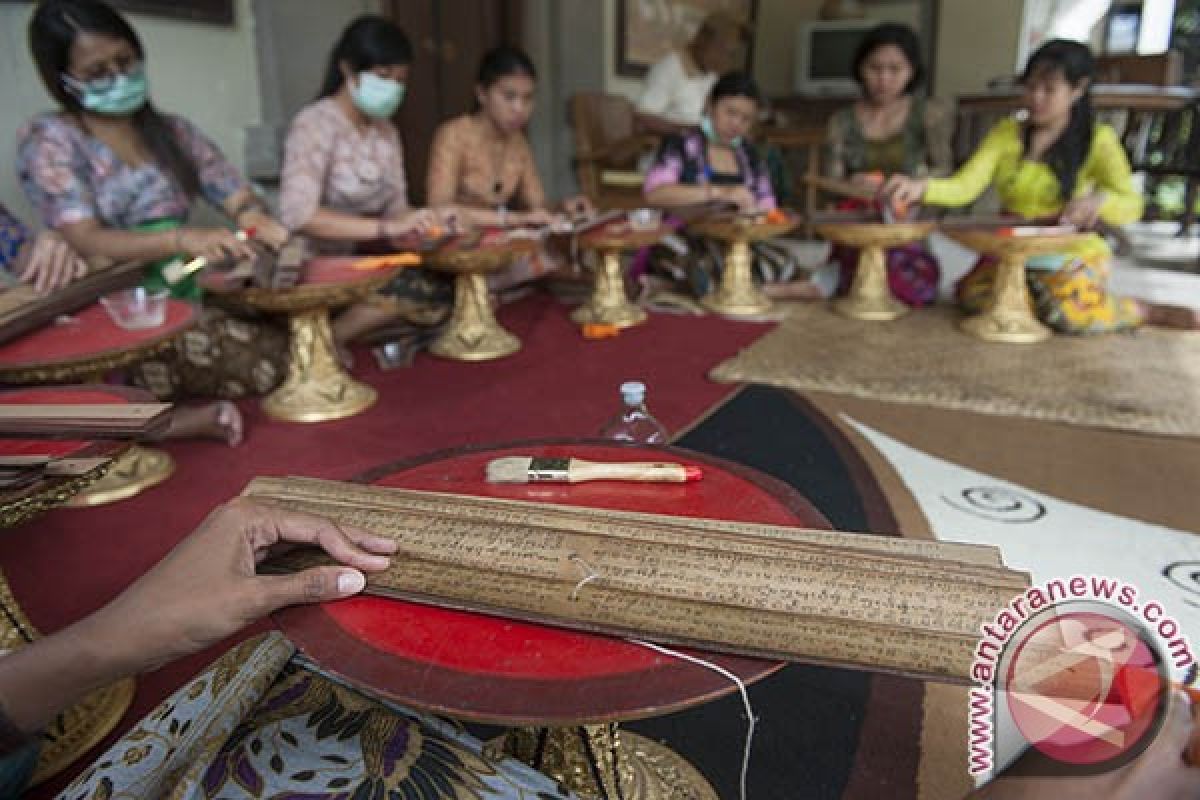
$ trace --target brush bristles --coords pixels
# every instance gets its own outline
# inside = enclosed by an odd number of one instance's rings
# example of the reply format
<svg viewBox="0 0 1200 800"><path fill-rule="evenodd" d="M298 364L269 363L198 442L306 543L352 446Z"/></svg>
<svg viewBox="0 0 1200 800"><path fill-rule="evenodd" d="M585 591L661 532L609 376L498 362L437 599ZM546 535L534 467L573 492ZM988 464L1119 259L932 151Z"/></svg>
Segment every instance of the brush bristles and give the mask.
<svg viewBox="0 0 1200 800"><path fill-rule="evenodd" d="M486 469L486 480L490 483L528 483L530 470L534 458L525 456L513 456L495 459L488 463Z"/></svg>

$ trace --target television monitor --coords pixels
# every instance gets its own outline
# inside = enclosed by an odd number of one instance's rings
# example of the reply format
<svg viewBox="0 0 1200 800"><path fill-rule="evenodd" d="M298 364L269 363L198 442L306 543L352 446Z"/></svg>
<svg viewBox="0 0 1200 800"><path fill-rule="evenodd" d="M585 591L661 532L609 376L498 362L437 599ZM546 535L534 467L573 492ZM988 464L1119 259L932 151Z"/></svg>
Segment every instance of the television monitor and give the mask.
<svg viewBox="0 0 1200 800"><path fill-rule="evenodd" d="M852 71L853 57L860 43L869 31L879 24L879 20L812 21L802 23L796 36L794 88L800 94L854 95L859 89Z"/></svg>

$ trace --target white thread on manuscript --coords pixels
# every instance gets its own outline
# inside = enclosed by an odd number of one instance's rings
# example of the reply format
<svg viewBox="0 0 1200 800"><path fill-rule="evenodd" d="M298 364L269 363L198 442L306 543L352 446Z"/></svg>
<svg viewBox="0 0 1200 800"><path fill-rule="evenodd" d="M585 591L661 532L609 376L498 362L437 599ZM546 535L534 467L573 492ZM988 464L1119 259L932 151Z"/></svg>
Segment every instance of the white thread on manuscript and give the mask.
<svg viewBox="0 0 1200 800"><path fill-rule="evenodd" d="M738 676L717 664L652 643L629 638L630 642L673 657L704 667L721 675L735 684L742 698L748 722L740 778L740 799L747 800L747 778L753 739L757 722L753 712L745 684Z"/></svg>
<svg viewBox="0 0 1200 800"><path fill-rule="evenodd" d="M579 593L584 586L591 582L600 578L600 575L589 564L576 554L572 553L568 557L571 561L576 563L585 572L585 576L575 586L570 596L571 601L577 601Z"/></svg>

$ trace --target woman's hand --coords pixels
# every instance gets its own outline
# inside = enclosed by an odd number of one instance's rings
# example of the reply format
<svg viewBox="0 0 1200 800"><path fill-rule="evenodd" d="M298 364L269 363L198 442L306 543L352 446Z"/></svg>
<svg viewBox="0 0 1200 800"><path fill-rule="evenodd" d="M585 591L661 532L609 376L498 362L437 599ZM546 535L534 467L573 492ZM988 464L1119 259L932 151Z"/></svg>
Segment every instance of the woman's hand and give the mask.
<svg viewBox="0 0 1200 800"><path fill-rule="evenodd" d="M335 600L359 593L365 587L365 573L385 570L397 546L392 540L306 514L263 505L251 499L238 498L214 511L194 532L110 604L83 623L90 634L125 664L130 675L211 646L276 610L289 605ZM316 567L292 575L272 576L258 575L255 568L267 558L301 544L316 545L345 566Z"/></svg>
<svg viewBox="0 0 1200 800"><path fill-rule="evenodd" d="M254 229L253 238L275 252L279 251L291 236L290 231L277 220L262 210L251 209L241 213L236 222L240 229L248 231Z"/></svg>
<svg viewBox="0 0 1200 800"><path fill-rule="evenodd" d="M26 243L18 254L16 262L16 272L22 281L33 284L37 292L49 292L66 286L87 273L87 264L59 234L50 230L41 230L32 241Z"/></svg>
<svg viewBox="0 0 1200 800"><path fill-rule="evenodd" d="M219 263L227 259L257 258L257 255L249 243L238 239L235 232L222 228L184 228L176 231L176 244L188 257L204 257L210 264Z"/></svg>
<svg viewBox="0 0 1200 800"><path fill-rule="evenodd" d="M381 229L386 239L393 239L414 236L426 236L435 229L440 227L441 219L439 214L429 209L415 209L403 213L397 217L386 218L381 221Z"/></svg>
<svg viewBox="0 0 1200 800"><path fill-rule="evenodd" d="M902 175L893 175L884 183L880 193L881 199L892 204L896 208L905 208L914 206L922 202L928 185L928 179L917 179Z"/></svg>
<svg viewBox="0 0 1200 800"><path fill-rule="evenodd" d="M713 195L718 199L734 203L740 212L751 213L758 210L759 202L754 193L744 186L722 187Z"/></svg>
<svg viewBox="0 0 1200 800"><path fill-rule="evenodd" d="M1094 228L1100 219L1100 211L1107 196L1100 190L1074 199L1067 203L1060 215L1060 221L1083 230Z"/></svg>

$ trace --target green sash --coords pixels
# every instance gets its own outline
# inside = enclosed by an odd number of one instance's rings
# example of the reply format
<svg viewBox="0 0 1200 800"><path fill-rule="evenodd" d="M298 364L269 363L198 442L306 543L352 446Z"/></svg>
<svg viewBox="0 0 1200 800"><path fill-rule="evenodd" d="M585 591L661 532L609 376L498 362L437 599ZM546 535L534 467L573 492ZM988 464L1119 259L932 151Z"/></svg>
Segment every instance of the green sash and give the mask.
<svg viewBox="0 0 1200 800"><path fill-rule="evenodd" d="M170 264L185 257L181 254L161 259L147 265L142 283L143 287L152 292L167 290L173 298L199 302L203 296L203 290L197 282L196 273L193 273L178 283L172 285L167 282L163 274L164 269ZM177 229L183 224L183 220L178 218L162 218L141 223L132 227L135 232L159 232Z"/></svg>

